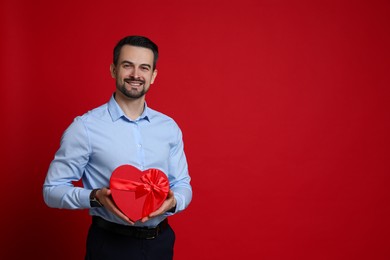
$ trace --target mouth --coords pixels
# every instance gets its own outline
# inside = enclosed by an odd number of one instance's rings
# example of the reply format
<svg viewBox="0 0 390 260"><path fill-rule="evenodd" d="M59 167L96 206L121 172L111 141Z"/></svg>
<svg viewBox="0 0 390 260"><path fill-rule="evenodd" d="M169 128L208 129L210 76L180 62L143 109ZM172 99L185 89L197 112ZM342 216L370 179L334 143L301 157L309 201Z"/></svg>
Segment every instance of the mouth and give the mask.
<svg viewBox="0 0 390 260"><path fill-rule="evenodd" d="M145 82L141 80L127 79L123 80L128 84L133 87L138 87L142 86Z"/></svg>

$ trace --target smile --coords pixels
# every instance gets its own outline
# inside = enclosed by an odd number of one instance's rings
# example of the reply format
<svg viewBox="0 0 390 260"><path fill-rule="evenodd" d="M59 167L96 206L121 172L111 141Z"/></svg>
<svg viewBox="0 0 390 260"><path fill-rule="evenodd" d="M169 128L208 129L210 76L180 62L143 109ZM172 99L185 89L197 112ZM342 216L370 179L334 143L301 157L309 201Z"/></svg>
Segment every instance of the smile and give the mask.
<svg viewBox="0 0 390 260"><path fill-rule="evenodd" d="M145 82L141 80L137 80L125 79L124 81L130 85L136 87L138 87L144 84Z"/></svg>

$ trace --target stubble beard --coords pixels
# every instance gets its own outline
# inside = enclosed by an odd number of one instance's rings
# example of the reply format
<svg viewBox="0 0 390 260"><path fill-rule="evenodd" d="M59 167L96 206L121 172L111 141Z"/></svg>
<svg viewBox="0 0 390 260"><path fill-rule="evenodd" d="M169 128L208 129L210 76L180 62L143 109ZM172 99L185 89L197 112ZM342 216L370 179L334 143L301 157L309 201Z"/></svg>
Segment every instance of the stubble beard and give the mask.
<svg viewBox="0 0 390 260"><path fill-rule="evenodd" d="M117 84L117 89L124 95L129 98L134 99L138 99L144 96L147 92L146 88L145 90L145 85L143 85L141 90L140 91L134 88L131 88L129 91L126 87L126 83L125 82L122 84Z"/></svg>

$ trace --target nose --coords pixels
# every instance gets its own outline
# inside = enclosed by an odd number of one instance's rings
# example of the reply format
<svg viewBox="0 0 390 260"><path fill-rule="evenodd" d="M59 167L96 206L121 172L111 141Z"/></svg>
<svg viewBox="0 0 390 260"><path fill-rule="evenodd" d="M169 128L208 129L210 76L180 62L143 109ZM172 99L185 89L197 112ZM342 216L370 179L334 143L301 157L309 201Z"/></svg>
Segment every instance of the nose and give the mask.
<svg viewBox="0 0 390 260"><path fill-rule="evenodd" d="M139 69L135 67L131 70L131 76L135 78L139 78Z"/></svg>

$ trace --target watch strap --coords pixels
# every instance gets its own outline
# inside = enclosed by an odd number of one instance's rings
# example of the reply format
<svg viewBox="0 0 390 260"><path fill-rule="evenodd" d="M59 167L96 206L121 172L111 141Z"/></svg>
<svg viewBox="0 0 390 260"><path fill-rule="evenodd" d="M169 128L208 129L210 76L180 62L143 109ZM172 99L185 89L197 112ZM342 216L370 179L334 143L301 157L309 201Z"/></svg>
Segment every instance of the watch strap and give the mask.
<svg viewBox="0 0 390 260"><path fill-rule="evenodd" d="M93 207L101 207L103 206L100 202L96 196L97 191L101 189L93 189L90 194L90 206Z"/></svg>

